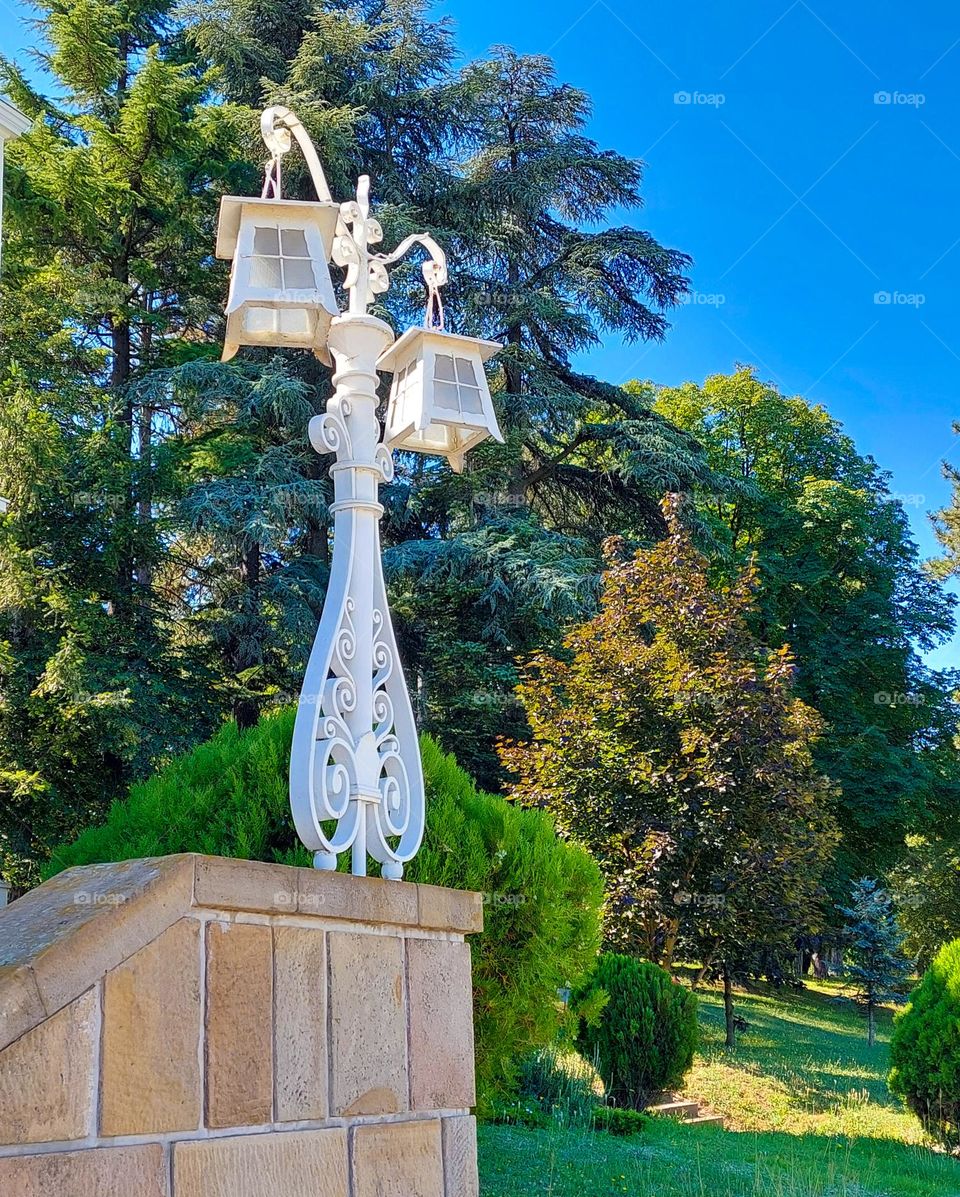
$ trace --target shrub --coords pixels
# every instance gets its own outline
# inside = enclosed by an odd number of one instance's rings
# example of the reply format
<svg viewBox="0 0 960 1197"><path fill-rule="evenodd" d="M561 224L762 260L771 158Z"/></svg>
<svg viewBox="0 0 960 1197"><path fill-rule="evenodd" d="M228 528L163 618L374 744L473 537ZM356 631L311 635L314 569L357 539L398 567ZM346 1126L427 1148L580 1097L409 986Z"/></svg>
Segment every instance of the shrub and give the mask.
<svg viewBox="0 0 960 1197"><path fill-rule="evenodd" d="M594 1124L596 1128L616 1136L629 1136L639 1133L645 1129L650 1120L649 1116L629 1107L597 1106L594 1111Z"/></svg>
<svg viewBox="0 0 960 1197"><path fill-rule="evenodd" d="M904 1009L895 1020L891 1046L891 1069L888 1082L892 1091L903 1098L929 1133L950 1146L960 1146L960 940L954 940L939 951Z"/></svg>
<svg viewBox="0 0 960 1197"><path fill-rule="evenodd" d="M444 754L428 736L421 740L428 799L424 846L404 874L408 880L479 891L485 895L485 931L472 938L479 1110L488 1112L496 1095L512 1092L519 1061L555 1038L562 1020L557 988L581 982L593 966L599 944L602 883L597 866L582 849L559 840L547 814L519 809L500 798L480 792L451 756ZM76 842L53 853L47 876L69 866L189 851L309 866L310 858L296 838L288 806L287 771L294 712L284 708L265 716L256 727L241 734L234 723L226 724L216 736L170 764L147 781L134 786L126 800L114 803L104 824L87 829Z"/></svg>
<svg viewBox="0 0 960 1197"><path fill-rule="evenodd" d="M591 1124L598 1101L604 1098L604 1086L598 1070L576 1052L563 1050L554 1045L549 1045L538 1050L525 1060L520 1068L519 1083L520 1103L525 1109L533 1108L549 1114L555 1123L569 1127L586 1127Z"/></svg>
<svg viewBox="0 0 960 1197"><path fill-rule="evenodd" d="M581 1022L578 1045L583 1054L595 1062L604 1081L609 1100L616 1105L642 1109L654 1094L679 1084L691 1064L697 1041L697 1004L694 994L673 981L668 972L649 962L614 953L602 954L593 976L576 1000L588 1001L597 990L604 990L608 999L598 1018Z"/></svg>

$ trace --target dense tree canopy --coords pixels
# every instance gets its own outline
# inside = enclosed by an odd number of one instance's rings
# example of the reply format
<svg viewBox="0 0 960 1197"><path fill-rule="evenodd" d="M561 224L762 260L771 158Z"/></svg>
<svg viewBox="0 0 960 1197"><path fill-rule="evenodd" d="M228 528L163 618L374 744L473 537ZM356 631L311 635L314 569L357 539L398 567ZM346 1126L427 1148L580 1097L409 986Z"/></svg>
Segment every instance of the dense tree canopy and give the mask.
<svg viewBox="0 0 960 1197"><path fill-rule="evenodd" d="M749 570L729 588L711 582L709 561L695 549L670 500L665 503L669 534L655 546L618 561L618 543L610 544L599 614L566 635L561 658L538 653L527 666L519 692L534 735L529 743L503 745L503 757L518 779L510 794L516 801L550 810L564 833L587 844L605 872L608 900L607 942L669 966L679 947L706 965L742 959L748 947L781 949L818 920L819 882L836 837L826 806L831 784L815 768L810 747L821 727L817 714L792 694L793 667L786 649L766 650L748 628L755 579Z"/></svg>
<svg viewBox="0 0 960 1197"><path fill-rule="evenodd" d="M788 643L797 663L797 693L827 721L816 749L818 763L839 785L836 813L845 834L836 879L837 893L847 893L849 877L885 871L902 853L904 836L951 812L960 796L953 739L957 722L953 677L932 674L918 654L947 638L954 628L953 601L924 570L902 507L889 492L888 479L871 460L860 455L837 422L820 406L784 396L744 368L734 374L657 392L656 409L699 439L713 468L731 480L724 493L695 491L697 514L709 531L716 560L735 570L755 556L759 582L756 630L766 644Z"/></svg>
<svg viewBox="0 0 960 1197"><path fill-rule="evenodd" d="M3 65L8 94L36 123L10 151L0 384L0 492L11 502L0 532L2 683L0 794L5 805L4 867L26 878L49 839L90 818L168 754L206 735L226 712L248 726L265 706L296 692L325 589L329 548L327 464L305 441L307 420L326 403L330 375L310 356L248 352L226 366L218 363L226 271L211 259L219 194L257 191L258 109L269 101L292 103L316 141L336 195L348 198L358 172L370 172L388 240L429 227L458 264L446 307L453 327L502 338L508 347L493 380L508 444L479 451L463 478L422 457L405 461L387 492L384 537L404 659L416 689L421 720L486 781L497 780L494 732L523 722L512 696L516 658L552 640L594 600L600 541L611 525L648 539L662 529L656 503L664 488L709 481L698 446L642 400L570 370L570 356L610 330L641 338L663 335L666 309L684 294L688 259L633 228L605 229L605 213L640 205L641 165L598 147L583 133L590 106L583 93L555 81L550 61L495 47L486 61L460 66L448 25L430 19L422 3L213 4L103 3L69 10L51 0L39 7L52 96L42 96L12 63ZM422 297L415 263L396 272L385 312L398 326L417 317ZM288 194L311 194L296 167L287 173Z"/></svg>

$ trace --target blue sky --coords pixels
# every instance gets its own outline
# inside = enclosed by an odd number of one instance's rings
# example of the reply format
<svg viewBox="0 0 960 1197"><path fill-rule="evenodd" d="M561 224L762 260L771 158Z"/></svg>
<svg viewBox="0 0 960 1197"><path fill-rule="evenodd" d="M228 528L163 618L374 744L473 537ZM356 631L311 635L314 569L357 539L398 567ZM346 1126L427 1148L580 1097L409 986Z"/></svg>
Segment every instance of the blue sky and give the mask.
<svg viewBox="0 0 960 1197"><path fill-rule="evenodd" d="M588 91L595 105L589 133L602 145L646 161L646 210L630 219L694 258L693 280L697 301L679 310L663 346L630 346L611 341L580 364L614 382L636 377L677 384L749 363L784 390L820 402L843 423L858 445L889 471L925 555L937 550L926 512L945 503L950 491L940 472L944 458L960 464L960 441L950 426L960 415L960 113L960 10L954 5L855 0L842 6L798 0L640 5L623 0L447 0L434 10L455 20L464 55L475 58L497 41L554 57L560 78ZM6 17L25 12L10 0L0 0L0 46L6 54L30 42L28 30L12 31ZM935 654L937 664L960 664L960 643Z"/></svg>

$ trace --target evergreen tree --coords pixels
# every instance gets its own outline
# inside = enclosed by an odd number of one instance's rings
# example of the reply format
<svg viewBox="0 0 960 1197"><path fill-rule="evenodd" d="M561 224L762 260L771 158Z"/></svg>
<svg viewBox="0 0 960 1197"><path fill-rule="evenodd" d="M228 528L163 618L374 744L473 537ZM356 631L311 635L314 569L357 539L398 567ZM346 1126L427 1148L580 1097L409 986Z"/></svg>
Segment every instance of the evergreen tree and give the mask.
<svg viewBox="0 0 960 1197"><path fill-rule="evenodd" d="M229 109L211 109L211 77L184 52L164 2L98 0L78 6L43 0L38 25L56 94L44 98L12 63L1 64L6 91L35 124L8 151L3 294L0 335L0 491L10 502L0 526L0 692L0 809L4 809L0 862L15 879L26 878L45 843L92 817L159 758L209 729L217 715L217 680L187 629L178 626L156 574L167 548L164 520L170 477L165 442L181 417L167 390L151 381L153 372L195 353L221 300L223 273L209 267L218 192L237 189L235 122Z"/></svg>
<svg viewBox="0 0 960 1197"><path fill-rule="evenodd" d="M913 963L903 955L903 936L898 927L891 897L874 879L862 878L853 888L850 907L842 907L841 912L847 921L848 947L848 969L856 987L855 999L862 1005L866 1016L868 1045L872 1047L875 1042L877 1008L884 1003L901 998L908 987L908 979L913 970Z"/></svg>

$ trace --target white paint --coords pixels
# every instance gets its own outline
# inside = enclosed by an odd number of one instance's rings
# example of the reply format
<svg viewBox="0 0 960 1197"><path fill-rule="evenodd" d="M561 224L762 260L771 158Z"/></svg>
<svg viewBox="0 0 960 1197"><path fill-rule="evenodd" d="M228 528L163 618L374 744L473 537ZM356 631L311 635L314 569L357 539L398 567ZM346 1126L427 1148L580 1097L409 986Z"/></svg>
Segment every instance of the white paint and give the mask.
<svg viewBox="0 0 960 1197"><path fill-rule="evenodd" d="M271 155L260 200L223 199L216 253L233 259L224 360L242 344L305 348L334 365L334 390L324 415L310 421L310 440L317 452L334 455L334 544L330 583L300 696L292 746L289 778L291 807L297 831L318 869L335 870L340 853L351 851L353 874L365 875L368 855L380 864L383 877L397 881L421 845L425 820L425 793L417 730L388 609L379 538L379 484L393 480L392 444L445 455L460 470L466 450L489 434L501 438L481 364L499 345L443 333L439 290L447 281L446 255L429 234L411 234L390 255L370 252L383 238L382 227L370 214L368 176L360 177L354 201L334 205L321 164L303 126L289 108L273 107L261 114L261 133ZM390 287L387 269L418 244L431 255L421 269L428 291L428 321L440 327L407 332L396 347L426 356L455 351L476 374L466 402L443 410L444 386L422 385L414 425L383 441L377 416L378 369L392 369L387 351L394 339L390 326L367 313L371 302ZM282 160L295 137L304 153L318 198L314 203L282 200ZM284 229L306 239L295 274L304 277L303 263L312 265L314 290L290 289L282 241ZM326 261L346 268L347 314L338 314ZM447 441L427 444L422 437L427 428L443 428ZM273 244L274 230L281 239L277 257L262 247Z"/></svg>

